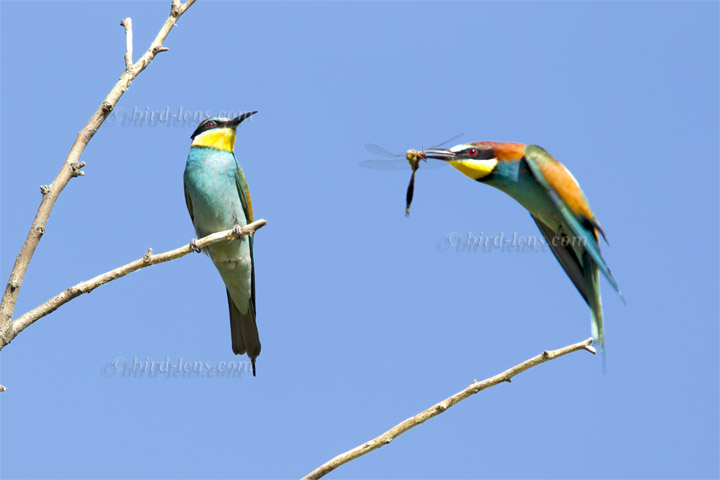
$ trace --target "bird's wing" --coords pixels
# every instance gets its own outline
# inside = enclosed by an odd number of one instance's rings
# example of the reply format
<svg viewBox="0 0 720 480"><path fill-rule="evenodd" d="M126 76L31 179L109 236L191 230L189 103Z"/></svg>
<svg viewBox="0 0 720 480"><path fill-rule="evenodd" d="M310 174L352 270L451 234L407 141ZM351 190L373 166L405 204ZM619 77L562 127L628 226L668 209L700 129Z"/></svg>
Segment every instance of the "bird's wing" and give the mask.
<svg viewBox="0 0 720 480"><path fill-rule="evenodd" d="M526 158L535 177L544 188L554 190L574 215L581 216L594 221L595 217L584 194L577 181L567 168L555 159L542 148L534 145L528 145L525 150Z"/></svg>
<svg viewBox="0 0 720 480"><path fill-rule="evenodd" d="M186 204L189 214L194 226L194 218L192 204L187 188L188 187L184 187L184 189Z"/></svg>
<svg viewBox="0 0 720 480"><path fill-rule="evenodd" d="M599 226L590 208L587 200L575 179L569 171L542 148L534 145L528 145L525 150L525 158L533 175L540 185L544 188L555 205L561 213L564 220L571 231L566 232L569 236L579 238L589 255L616 291L620 293L619 288L600 252L597 233ZM565 267L562 261L559 262Z"/></svg>
<svg viewBox="0 0 720 480"><path fill-rule="evenodd" d="M582 265L572 246L568 243L563 244L563 237L568 238L566 234L560 231L556 231L548 226L535 216L531 215L552 251L556 258L587 303L589 302L588 287Z"/></svg>
<svg viewBox="0 0 720 480"><path fill-rule="evenodd" d="M253 223L253 213L251 200L246 179L244 173L238 164L235 175L236 184L240 198L246 218L248 223Z"/></svg>
<svg viewBox="0 0 720 480"><path fill-rule="evenodd" d="M238 164L235 174L236 185L238 192L248 224L254 221L251 198L250 197L247 182L244 173ZM252 306L254 313L256 308L255 301L255 280L254 257L254 236L248 237L251 262L251 300Z"/></svg>

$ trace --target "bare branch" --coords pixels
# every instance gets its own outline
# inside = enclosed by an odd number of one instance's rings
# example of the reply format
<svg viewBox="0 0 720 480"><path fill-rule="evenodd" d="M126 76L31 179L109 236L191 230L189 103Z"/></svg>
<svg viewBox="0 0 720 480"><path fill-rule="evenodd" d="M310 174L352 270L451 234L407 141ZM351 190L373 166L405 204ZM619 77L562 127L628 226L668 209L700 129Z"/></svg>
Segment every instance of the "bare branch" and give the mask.
<svg viewBox="0 0 720 480"><path fill-rule="evenodd" d="M470 386L450 397L436 404L415 416L404 421L377 437L333 458L307 475L301 480L317 480L342 465L383 446L388 444L397 437L409 430L442 413L459 402L483 390L505 382L510 382L513 377L533 367L554 359L579 350L586 350L594 354L595 350L591 345L594 340L590 338L581 342L558 349L544 352L499 374L480 382L473 381Z"/></svg>
<svg viewBox="0 0 720 480"><path fill-rule="evenodd" d="M83 294L88 293L101 286L135 271L154 265L177 259L195 251L191 243L170 251L154 255L151 248L145 255L139 259L68 288L41 305L33 309L11 322L12 327L7 337L7 343L0 345L0 350L26 328L37 320L51 313L63 305ZM254 232L267 224L266 220L260 219L239 229L237 235L233 229L215 233L195 241L195 245L200 249L219 242L244 236L253 236Z"/></svg>
<svg viewBox="0 0 720 480"><path fill-rule="evenodd" d="M0 386L0 392L6 391L8 389L5 386L1 385Z"/></svg>
<svg viewBox="0 0 720 480"><path fill-rule="evenodd" d="M154 58L157 53L166 49L162 44L179 18L196 0L191 0L181 3L177 0L172 0L171 13L146 52L130 68L126 68L117 82L87 123L79 133L68 154L57 176L49 186L42 188L42 199L27 236L21 248L9 277L0 305L0 347L4 346L13 336L12 318L20 288L31 259L42 236L52 209L58 197L71 178L82 175L80 158L87 145L131 83L148 65ZM125 26L128 32L129 21Z"/></svg>
<svg viewBox="0 0 720 480"><path fill-rule="evenodd" d="M133 65L132 55L133 47L133 40L132 21L130 17L127 17L120 22L121 26L123 26L125 30L126 36L126 45L125 62L126 70L129 70Z"/></svg>

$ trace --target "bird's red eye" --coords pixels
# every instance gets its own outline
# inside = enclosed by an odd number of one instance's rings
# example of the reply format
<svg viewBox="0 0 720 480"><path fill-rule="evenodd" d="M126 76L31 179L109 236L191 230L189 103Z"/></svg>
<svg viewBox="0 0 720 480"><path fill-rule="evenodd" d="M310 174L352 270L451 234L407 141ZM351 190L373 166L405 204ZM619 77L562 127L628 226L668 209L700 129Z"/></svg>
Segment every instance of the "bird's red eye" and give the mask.
<svg viewBox="0 0 720 480"><path fill-rule="evenodd" d="M477 155L478 152L477 149L473 148L469 150L468 149L468 154L473 157Z"/></svg>
<svg viewBox="0 0 720 480"><path fill-rule="evenodd" d="M207 122L205 126L207 128L214 128L216 125L214 121L209 121L211 122Z"/></svg>

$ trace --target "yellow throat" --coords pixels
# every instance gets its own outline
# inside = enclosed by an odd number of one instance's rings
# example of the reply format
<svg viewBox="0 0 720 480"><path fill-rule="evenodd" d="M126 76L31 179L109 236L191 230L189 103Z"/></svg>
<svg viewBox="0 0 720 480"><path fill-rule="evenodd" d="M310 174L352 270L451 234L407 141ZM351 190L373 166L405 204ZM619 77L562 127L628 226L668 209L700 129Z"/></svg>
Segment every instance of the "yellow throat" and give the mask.
<svg viewBox="0 0 720 480"><path fill-rule="evenodd" d="M235 129L227 127L222 128L218 128L206 131L196 136L193 140L191 146L215 148L223 151L234 152L234 147L236 135Z"/></svg>
<svg viewBox="0 0 720 480"><path fill-rule="evenodd" d="M492 158L494 159L479 160L469 159L448 161L448 163L461 172L472 179L477 180L482 178L490 174L498 163L498 159Z"/></svg>

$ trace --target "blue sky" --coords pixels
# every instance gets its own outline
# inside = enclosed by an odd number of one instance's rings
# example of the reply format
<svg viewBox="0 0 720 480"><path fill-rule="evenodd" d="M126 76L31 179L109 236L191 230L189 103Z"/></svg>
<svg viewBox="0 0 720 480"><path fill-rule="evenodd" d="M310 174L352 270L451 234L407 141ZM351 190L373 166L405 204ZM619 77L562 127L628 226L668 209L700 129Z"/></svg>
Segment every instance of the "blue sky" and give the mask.
<svg viewBox="0 0 720 480"><path fill-rule="evenodd" d="M608 372L603 374L600 357L580 352L547 364L470 399L376 451L330 474L335 478L718 478L718 4L714 2L199 2L188 11L166 42L167 48L132 85L84 153L86 176L72 181L56 205L21 292L16 311L19 315L73 284L140 257L151 246L157 253L187 243L194 235L183 198L182 174L195 121L145 121L136 113L260 111L239 128L236 152L248 178L256 215L270 222L256 237L258 323L263 347L257 377L137 376L107 366L147 361L243 362L231 353L225 293L219 276L206 255L194 255L130 275L71 302L22 333L1 354L0 382L10 389L1 394L2 478L295 478L470 384L546 350L588 338L589 310L550 252L439 252L435 246L451 235L540 235L528 214L511 199L448 168L418 172L412 216L403 217L408 172L380 172L357 167L371 156L362 146L369 141L397 151L426 147L464 131L461 141L493 140L540 144L570 169L579 180L611 242L602 251L627 299L625 307L603 280ZM122 72L125 41L120 19L133 17L136 59L168 16L169 2L4 2L1 6L1 274L4 283L40 200L39 186L52 181L76 135Z"/></svg>

